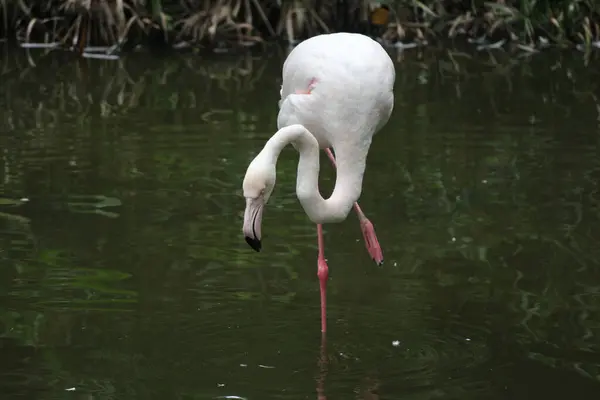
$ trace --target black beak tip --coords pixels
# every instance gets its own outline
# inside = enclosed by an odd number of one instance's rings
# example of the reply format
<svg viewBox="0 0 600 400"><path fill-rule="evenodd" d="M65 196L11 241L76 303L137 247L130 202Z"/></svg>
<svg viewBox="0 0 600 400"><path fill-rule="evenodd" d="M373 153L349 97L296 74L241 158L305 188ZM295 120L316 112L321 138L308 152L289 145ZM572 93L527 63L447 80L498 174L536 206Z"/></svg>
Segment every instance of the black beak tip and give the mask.
<svg viewBox="0 0 600 400"><path fill-rule="evenodd" d="M249 237L250 236L245 236L245 239L249 246L257 252L260 252L261 248L261 241L257 239Z"/></svg>

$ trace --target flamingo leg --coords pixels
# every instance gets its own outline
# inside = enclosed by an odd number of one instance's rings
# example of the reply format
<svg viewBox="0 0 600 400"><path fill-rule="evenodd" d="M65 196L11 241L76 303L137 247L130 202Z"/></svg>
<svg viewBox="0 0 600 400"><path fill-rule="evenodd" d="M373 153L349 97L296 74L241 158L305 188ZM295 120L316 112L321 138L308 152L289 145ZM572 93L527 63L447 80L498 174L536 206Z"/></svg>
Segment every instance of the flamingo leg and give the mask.
<svg viewBox="0 0 600 400"><path fill-rule="evenodd" d="M370 220L365 215L357 202L354 202L354 208L358 217L365 242L365 245L372 259L379 265L383 265L383 254L376 235L374 227ZM325 149L325 150L334 168L336 168L336 164L335 157L330 148Z"/></svg>
<svg viewBox="0 0 600 400"><path fill-rule="evenodd" d="M328 266L325 260L324 253L324 246L322 226L321 224L317 224L318 246L318 275L320 282L321 310L321 329L322 333L326 333L326 288L328 276Z"/></svg>

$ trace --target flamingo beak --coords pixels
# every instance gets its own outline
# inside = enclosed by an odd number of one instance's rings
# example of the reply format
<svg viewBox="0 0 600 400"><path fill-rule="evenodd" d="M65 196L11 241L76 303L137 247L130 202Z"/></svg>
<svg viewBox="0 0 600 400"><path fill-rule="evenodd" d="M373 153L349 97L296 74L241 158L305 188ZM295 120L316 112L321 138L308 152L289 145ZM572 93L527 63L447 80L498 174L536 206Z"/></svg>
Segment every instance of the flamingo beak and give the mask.
<svg viewBox="0 0 600 400"><path fill-rule="evenodd" d="M264 200L262 196L255 198L246 198L246 206L244 216L243 231L247 244L257 252L261 251L261 228L264 205Z"/></svg>

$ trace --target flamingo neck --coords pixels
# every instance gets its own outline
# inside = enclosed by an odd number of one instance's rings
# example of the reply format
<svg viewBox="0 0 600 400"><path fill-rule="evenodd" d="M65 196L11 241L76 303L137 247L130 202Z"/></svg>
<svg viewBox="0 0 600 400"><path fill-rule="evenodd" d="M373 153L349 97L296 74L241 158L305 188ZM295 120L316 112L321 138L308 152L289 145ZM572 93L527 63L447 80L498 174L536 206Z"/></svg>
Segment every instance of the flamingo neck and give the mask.
<svg viewBox="0 0 600 400"><path fill-rule="evenodd" d="M324 199L320 193L318 185L320 148L317 140L303 125L295 124L283 128L276 132L267 142L261 152L269 159L271 163L276 164L278 158L284 147L292 142L300 154L297 173L296 193L301 204L311 221L318 224L344 221L354 204L360 196L362 187L362 181L367 158L361 152L355 153L346 153L341 151L336 154L337 171L335 187L329 199Z"/></svg>

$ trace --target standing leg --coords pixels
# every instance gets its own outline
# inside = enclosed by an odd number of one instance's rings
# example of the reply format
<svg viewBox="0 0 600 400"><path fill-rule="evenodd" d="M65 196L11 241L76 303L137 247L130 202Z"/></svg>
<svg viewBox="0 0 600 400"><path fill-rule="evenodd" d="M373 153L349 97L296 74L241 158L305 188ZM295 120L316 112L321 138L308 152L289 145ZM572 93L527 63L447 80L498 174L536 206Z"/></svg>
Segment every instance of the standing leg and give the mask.
<svg viewBox="0 0 600 400"><path fill-rule="evenodd" d="M365 215L356 201L353 206L358 217L365 242L366 247L372 259L379 265L383 264L383 254L376 235L373 224L371 222ZM325 150L333 166L336 167L335 158L330 148L325 149Z"/></svg>
<svg viewBox="0 0 600 400"><path fill-rule="evenodd" d="M318 275L320 282L321 310L321 332L326 332L326 287L328 276L328 266L325 260L324 255L324 247L322 225L317 223L318 245Z"/></svg>

